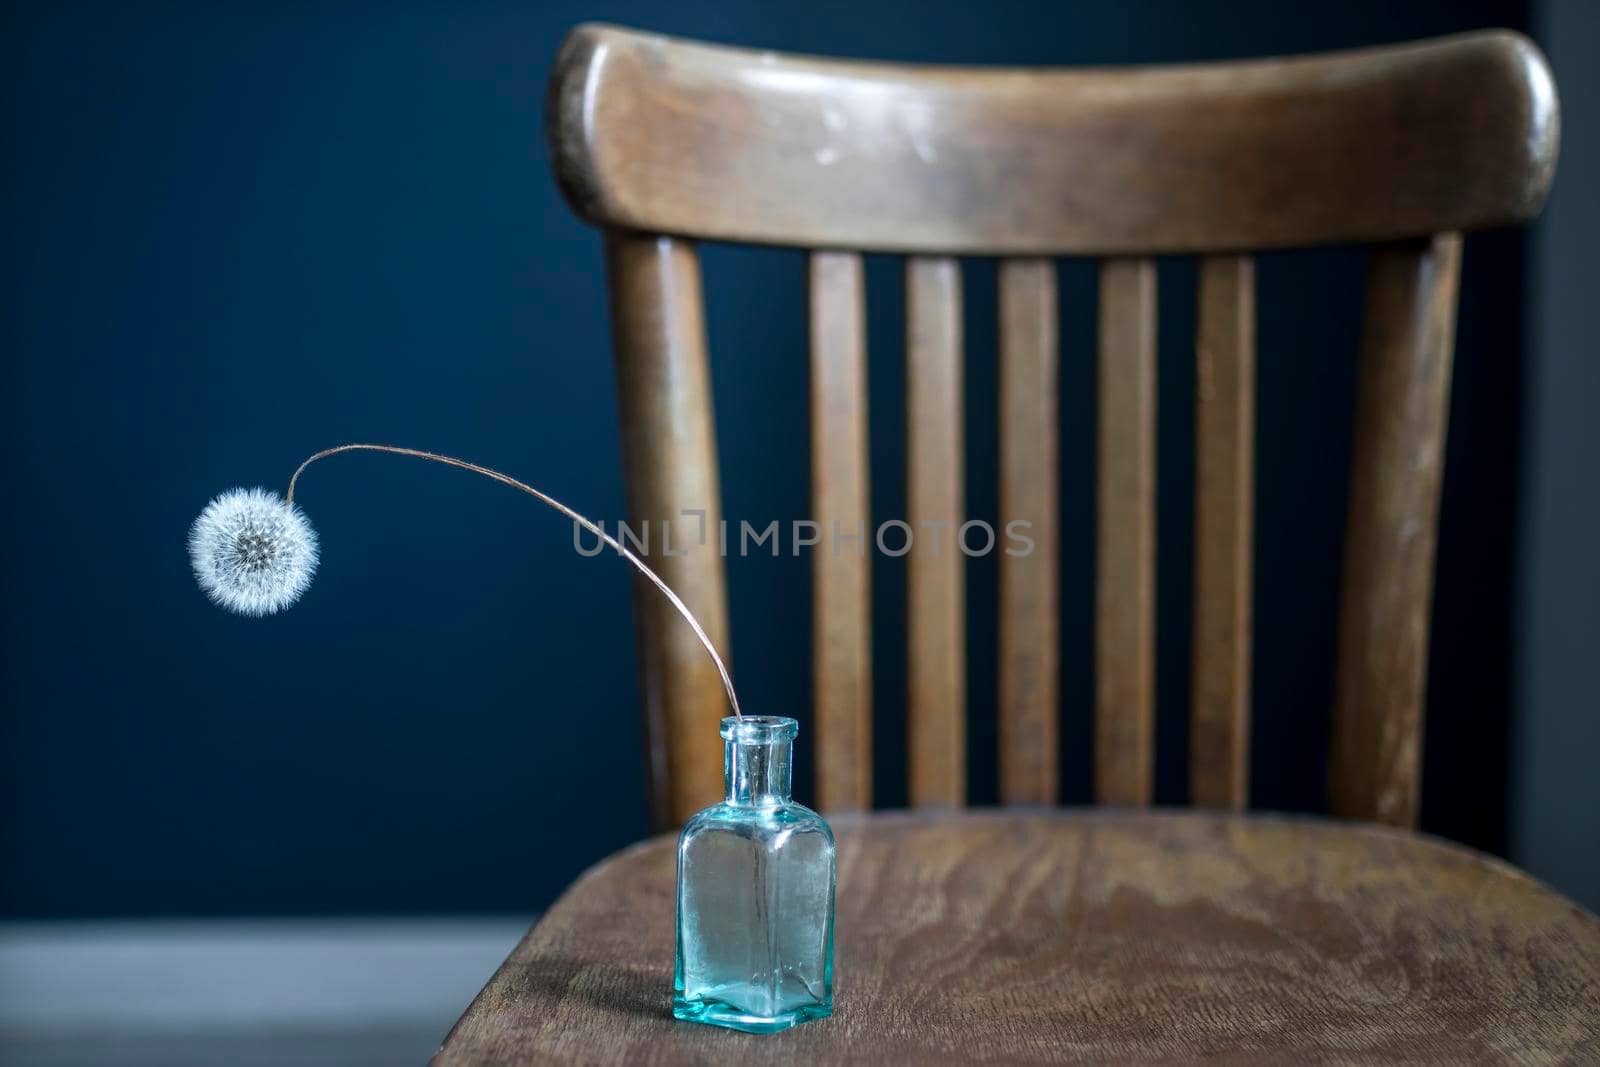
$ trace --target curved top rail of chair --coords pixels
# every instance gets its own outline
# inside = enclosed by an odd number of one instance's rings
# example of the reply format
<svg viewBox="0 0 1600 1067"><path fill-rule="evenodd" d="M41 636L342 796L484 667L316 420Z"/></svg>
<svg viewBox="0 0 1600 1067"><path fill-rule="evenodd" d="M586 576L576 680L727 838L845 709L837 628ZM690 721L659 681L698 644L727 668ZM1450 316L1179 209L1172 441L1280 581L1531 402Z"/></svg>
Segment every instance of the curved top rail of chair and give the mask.
<svg viewBox="0 0 1600 1067"><path fill-rule="evenodd" d="M1113 69L943 67L833 60L702 44L601 25L581 25L568 35L551 80L545 123L560 184L577 212L596 225L734 242L923 253L1106 255L1221 251L1388 240L1511 224L1536 214L1552 180L1559 137L1558 101L1547 61L1531 40L1509 31L1480 32L1403 45L1290 58Z"/></svg>

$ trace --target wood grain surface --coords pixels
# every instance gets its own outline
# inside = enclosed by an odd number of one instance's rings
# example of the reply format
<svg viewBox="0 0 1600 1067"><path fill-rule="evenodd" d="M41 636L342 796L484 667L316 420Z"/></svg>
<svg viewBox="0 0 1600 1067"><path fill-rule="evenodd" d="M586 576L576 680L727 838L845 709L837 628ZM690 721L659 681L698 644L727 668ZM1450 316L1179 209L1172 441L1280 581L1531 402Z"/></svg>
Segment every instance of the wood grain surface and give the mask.
<svg viewBox="0 0 1600 1067"><path fill-rule="evenodd" d="M1059 392L1058 298L1056 269L1051 260L1004 260L999 266L999 514L1006 529L996 532L999 563L998 692L1000 796L1003 803L1051 805L1059 801L1059 555L1058 520L1060 470L1058 450ZM1008 533L1015 522L1027 523L1018 529L1032 544L1026 551L1013 545Z"/></svg>
<svg viewBox="0 0 1600 1067"><path fill-rule="evenodd" d="M1370 255L1358 375L1350 499L1341 590L1331 775L1333 807L1337 814L1415 827L1420 809L1422 726L1439 499L1444 464L1461 249L1461 236L1449 233L1429 240L1380 247Z"/></svg>
<svg viewBox="0 0 1600 1067"><path fill-rule="evenodd" d="M1255 357L1255 275L1253 258L1246 256L1207 257L1200 262L1196 356L1196 451L1190 796L1195 805L1243 810L1248 801L1250 710L1256 370Z"/></svg>
<svg viewBox="0 0 1600 1067"><path fill-rule="evenodd" d="M725 578L716 532L721 518L721 498L698 254L689 242L671 238L609 233L607 253L624 465L630 527L640 537L649 529L648 547L632 546L688 605L730 667ZM723 744L715 729L728 704L718 672L691 630L660 592L638 577L634 597L646 737L675 737L675 744L650 747L647 768L653 826L658 830L679 824L721 798Z"/></svg>
<svg viewBox="0 0 1600 1067"><path fill-rule="evenodd" d="M960 263L954 259L914 257L906 261L906 323L907 513L913 539L907 562L907 707L908 792L912 807L958 806L966 801L966 560L956 542L965 517L965 448L963 400L963 307Z"/></svg>
<svg viewBox="0 0 1600 1067"><path fill-rule="evenodd" d="M664 836L623 851L582 876L513 952L443 1043L434 1067L534 1064L884 1064L1215 1062L1234 1064L1376 1063L1591 1063L1600 1061L1600 920L1509 866L1479 854L1406 831L1304 819L1201 813L1056 811L841 817L833 822L840 843L835 1016L775 1036L746 1035L672 1020L674 838Z"/></svg>
<svg viewBox="0 0 1600 1067"><path fill-rule="evenodd" d="M1104 261L1100 269L1098 358L1095 675L1095 800L1100 803L1138 806L1152 802L1154 770L1156 499L1156 266L1150 259L1121 259Z"/></svg>
<svg viewBox="0 0 1600 1067"><path fill-rule="evenodd" d="M813 662L817 805L825 813L866 810L872 807L871 560L875 551L869 501L869 453L865 291L860 254L820 251L809 256L809 284L812 519L820 525L820 544L810 552L813 571Z"/></svg>
<svg viewBox="0 0 1600 1067"><path fill-rule="evenodd" d="M1099 69L945 67L842 61L710 45L590 24L572 31L558 58L548 97L547 125L557 177L575 211L599 225L733 241L932 254L1133 254L1234 250L1390 239L1518 222L1535 214L1551 181L1558 135L1557 104L1548 64L1523 36L1501 30L1343 53L1206 64Z"/></svg>

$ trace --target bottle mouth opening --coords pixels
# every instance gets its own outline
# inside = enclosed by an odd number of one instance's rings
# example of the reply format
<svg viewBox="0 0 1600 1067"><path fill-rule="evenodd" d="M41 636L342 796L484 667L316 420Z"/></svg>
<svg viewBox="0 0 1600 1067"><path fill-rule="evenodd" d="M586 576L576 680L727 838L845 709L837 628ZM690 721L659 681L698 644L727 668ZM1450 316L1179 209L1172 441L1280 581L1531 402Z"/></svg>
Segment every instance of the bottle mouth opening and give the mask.
<svg viewBox="0 0 1600 1067"><path fill-rule="evenodd" d="M798 721L788 717L747 715L742 718L728 717L722 719L720 732L723 739L742 744L767 744L792 740L798 733Z"/></svg>

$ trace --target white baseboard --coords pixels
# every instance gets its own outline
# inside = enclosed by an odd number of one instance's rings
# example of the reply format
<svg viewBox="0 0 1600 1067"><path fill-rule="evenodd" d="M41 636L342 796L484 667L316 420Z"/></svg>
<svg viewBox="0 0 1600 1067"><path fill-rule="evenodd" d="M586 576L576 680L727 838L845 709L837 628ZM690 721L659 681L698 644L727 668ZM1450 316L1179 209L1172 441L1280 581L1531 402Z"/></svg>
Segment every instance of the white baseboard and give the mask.
<svg viewBox="0 0 1600 1067"><path fill-rule="evenodd" d="M0 924L0 1062L109 1062L90 1050L145 1046L153 1056L190 1038L199 1045L246 1039L270 1062L274 1043L291 1042L306 1052L319 1043L330 1050L344 1043L343 1059L351 1062L364 1034L373 1052L399 1039L424 1042L423 1059L531 924L530 916L452 919L200 920L145 922L37 922Z"/></svg>

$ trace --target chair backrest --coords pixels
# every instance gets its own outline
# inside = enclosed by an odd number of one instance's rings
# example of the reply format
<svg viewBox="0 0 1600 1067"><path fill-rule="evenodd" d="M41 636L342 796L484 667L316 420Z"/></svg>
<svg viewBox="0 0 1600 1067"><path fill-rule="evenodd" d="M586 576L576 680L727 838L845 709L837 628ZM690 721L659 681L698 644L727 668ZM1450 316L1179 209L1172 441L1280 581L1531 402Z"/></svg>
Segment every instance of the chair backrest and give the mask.
<svg viewBox="0 0 1600 1067"><path fill-rule="evenodd" d="M1336 813L1406 825L1415 823L1433 555L1451 368L1461 231L1520 222L1537 213L1552 177L1559 134L1555 90L1545 59L1526 38L1504 31L1304 58L1115 70L957 68L846 62L710 46L602 26L579 26L564 43L549 91L547 129L558 178L572 206L606 233L631 524L717 530L721 519L696 238L810 248L812 517L869 538L863 250L905 254L909 523L963 523L961 255L999 256L1000 516L1030 522L1033 552L1000 556L1000 794L1006 803L1052 803L1057 795L1057 300L1054 255L1099 257L1095 795L1098 803L1149 804L1153 788L1156 256L1199 255L1192 780L1196 804L1244 807L1248 756L1255 362L1253 250L1338 243L1371 243L1359 364L1353 472L1340 605L1332 779ZM913 805L960 805L966 789L963 555L916 539L908 560L909 796ZM871 807L870 539L866 553L814 554L814 728L819 806L830 812ZM691 634L651 590L636 597L654 808L664 826L715 800L722 753L711 728L724 701L716 674ZM723 646L727 636L723 565L716 537L679 537L670 556L657 536L650 557Z"/></svg>

